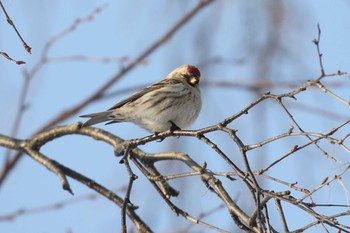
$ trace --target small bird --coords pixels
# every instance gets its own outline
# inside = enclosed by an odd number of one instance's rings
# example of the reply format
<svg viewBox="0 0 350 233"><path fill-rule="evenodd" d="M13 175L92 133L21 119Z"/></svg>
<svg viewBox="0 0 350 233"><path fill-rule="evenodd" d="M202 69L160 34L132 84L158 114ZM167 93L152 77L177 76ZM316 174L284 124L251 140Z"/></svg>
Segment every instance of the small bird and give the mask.
<svg viewBox="0 0 350 233"><path fill-rule="evenodd" d="M122 122L131 122L151 132L157 133L169 130L173 131L183 129L193 123L197 118L200 112L202 104L200 90L198 84L200 80L200 73L199 69L191 65L182 65L168 74L166 78L143 89L116 104L106 111L89 114L80 116L80 117L91 118L82 125L88 126L102 122L109 121L107 124Z"/></svg>

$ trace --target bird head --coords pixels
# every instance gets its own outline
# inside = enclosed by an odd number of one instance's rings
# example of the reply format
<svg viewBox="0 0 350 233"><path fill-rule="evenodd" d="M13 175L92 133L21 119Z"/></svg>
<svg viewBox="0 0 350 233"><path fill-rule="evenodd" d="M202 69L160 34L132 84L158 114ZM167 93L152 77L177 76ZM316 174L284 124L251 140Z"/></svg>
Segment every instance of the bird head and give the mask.
<svg viewBox="0 0 350 233"><path fill-rule="evenodd" d="M198 68L192 65L182 65L171 72L167 77L168 78L178 78L185 79L188 83L188 84L192 86L196 86L199 82L201 74Z"/></svg>

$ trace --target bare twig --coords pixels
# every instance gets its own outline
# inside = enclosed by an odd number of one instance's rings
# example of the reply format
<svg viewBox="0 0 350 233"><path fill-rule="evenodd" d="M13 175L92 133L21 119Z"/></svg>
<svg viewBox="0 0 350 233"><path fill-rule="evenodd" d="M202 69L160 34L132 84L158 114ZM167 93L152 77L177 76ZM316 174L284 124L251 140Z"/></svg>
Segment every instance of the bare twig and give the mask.
<svg viewBox="0 0 350 233"><path fill-rule="evenodd" d="M289 232L288 226L287 223L284 212L283 213L283 209L281 203L279 199L275 199L275 203L279 214L283 225L284 231L285 232Z"/></svg>
<svg viewBox="0 0 350 233"><path fill-rule="evenodd" d="M211 215L220 210L224 208L225 206L222 204L206 212L201 213L197 218L197 219L201 219ZM189 225L179 232L190 232L190 229L194 226L196 225L192 223L189 224Z"/></svg>
<svg viewBox="0 0 350 233"><path fill-rule="evenodd" d="M129 176L129 180L123 203L121 210L122 228L121 232L126 233L127 233L126 218L126 210L128 205L132 206L133 208L133 204L130 201L130 196L133 184L133 183L137 178L137 177L133 172L129 164L128 157L129 157L130 149L130 144L127 143L122 161L122 162L125 166Z"/></svg>
<svg viewBox="0 0 350 233"><path fill-rule="evenodd" d="M74 195L72 190L69 184L65 174L63 172L57 165L58 163L55 161L51 159L50 159L41 153L33 149L26 145L22 145L23 150L35 160L40 163L51 171L57 175L61 182L63 189L67 191L71 194Z"/></svg>
<svg viewBox="0 0 350 233"><path fill-rule="evenodd" d="M0 51L0 55L1 55L7 59L17 64L17 65L21 65L26 63L25 62L20 60L16 60L10 57L7 53L3 52ZM1 4L1 0L0 2Z"/></svg>
<svg viewBox="0 0 350 233"><path fill-rule="evenodd" d="M320 44L321 35L321 31L319 23L317 24L318 34L317 38L313 40L313 42L316 46L318 56L319 60L320 70L321 72L320 77L315 81L319 81L326 76L323 66L323 63L322 58L323 54L321 53L319 44Z"/></svg>
<svg viewBox="0 0 350 233"><path fill-rule="evenodd" d="M256 203L257 215L253 217L250 218L248 226L256 225L255 217L257 217L261 221L256 221L262 223L261 219L262 219L261 211L261 207L266 204L262 201L260 201L260 194L261 196L260 189L261 189L251 169L247 156L246 152L247 152L246 146L238 136L237 138L236 132L226 127L222 127L221 130L225 132L230 135L230 136L237 145L240 151L246 170L247 174L250 176L255 189L254 192L252 192L254 199Z"/></svg>
<svg viewBox="0 0 350 233"><path fill-rule="evenodd" d="M331 91L324 86L321 82L318 82L317 81L316 86L327 94L331 95L333 97L340 102L346 104L344 105L350 106L350 102L342 98Z"/></svg>
<svg viewBox="0 0 350 233"><path fill-rule="evenodd" d="M16 33L22 42L23 44L23 46L27 52L31 54L31 47L29 46L28 45L24 40L17 29L15 25L8 14L6 10L1 1L0 0L0 5L6 17L7 22L13 27Z"/></svg>

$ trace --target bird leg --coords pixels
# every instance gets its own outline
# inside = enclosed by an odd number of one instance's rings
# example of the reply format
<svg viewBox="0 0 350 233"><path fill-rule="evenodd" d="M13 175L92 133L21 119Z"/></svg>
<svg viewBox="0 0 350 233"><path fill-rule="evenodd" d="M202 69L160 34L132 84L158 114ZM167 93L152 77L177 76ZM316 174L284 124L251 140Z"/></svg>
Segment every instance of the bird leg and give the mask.
<svg viewBox="0 0 350 233"><path fill-rule="evenodd" d="M181 128L177 126L174 122L170 121L171 125L170 129L169 129L171 133L175 131L176 130L181 130ZM178 139L180 136L177 136Z"/></svg>
<svg viewBox="0 0 350 233"><path fill-rule="evenodd" d="M181 128L177 126L174 122L170 121L171 125L170 130L172 132L176 130L181 130Z"/></svg>
<svg viewBox="0 0 350 233"><path fill-rule="evenodd" d="M181 128L177 126L174 122L170 121L169 121L171 124L171 126L169 130L171 132L178 130L181 130ZM157 142L161 142L165 139L164 137L159 139L158 138ZM157 135L161 132L155 132L155 135Z"/></svg>

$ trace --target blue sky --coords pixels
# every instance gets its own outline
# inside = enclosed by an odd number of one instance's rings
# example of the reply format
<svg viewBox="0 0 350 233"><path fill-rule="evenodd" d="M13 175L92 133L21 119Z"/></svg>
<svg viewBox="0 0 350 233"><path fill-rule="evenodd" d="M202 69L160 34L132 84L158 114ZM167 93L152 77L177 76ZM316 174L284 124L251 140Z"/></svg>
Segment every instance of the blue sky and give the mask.
<svg viewBox="0 0 350 233"><path fill-rule="evenodd" d="M203 109L201 115L191 129L197 129L212 125L238 112L260 95L235 85L225 87L213 85L223 81L246 86L261 82L282 85L261 90L276 93L287 92L309 79L316 79L320 74L318 59L315 46L312 41L317 35L317 22L321 28L321 46L326 73L333 73L339 70L349 72L350 60L349 2L345 0L327 1L234 1L224 0L215 2L203 10L149 57L110 88L107 93L142 86L162 79L175 67L188 63L199 66L202 72ZM26 138L59 113L77 104L113 76L129 61L134 59L159 38L199 1L132 0L128 1L34 1L2 1L25 41L32 47L32 55L26 54L17 36L2 15L0 22L0 51L6 52L13 58L26 61L26 65L18 66L0 57L0 133L9 135L12 129L23 82L23 70L32 71L39 61L45 44L53 37L67 28L78 18L84 18L98 7L108 5L90 21L81 24L73 31L52 45L47 56L53 58L81 55L96 58L126 58L126 62L60 61L44 65L36 74L30 84L27 101L29 107L24 116L17 137ZM83 200L74 204L68 204L58 210L20 216L12 221L0 221L0 228L4 232L113 232L120 230L120 209L104 198L98 198L91 201ZM57 177L29 158L25 156L0 189L0 216L22 209L31 209L67 200L80 200L94 191L70 179L75 197L62 190ZM127 174L124 168L113 155L113 149L107 145L82 136L69 136L48 144L41 149L44 154L78 171L123 195L119 189L126 185ZM301 187L313 189L327 176L333 177L344 169L350 157L337 147L324 143L324 148L335 155L341 162L335 163L325 158L314 148L310 147L283 162L268 174L290 182L298 181ZM305 130L325 133L347 120L349 108L319 90L313 89L299 95L297 101L286 100L286 105ZM279 106L271 101L266 101L230 125L248 145L287 131L292 123ZM186 227L188 223L182 217L175 217L144 177L140 173L132 194L132 201L141 208L136 212L157 232L168 232ZM201 165L205 160L212 171L229 171L229 167L206 145L192 138L170 138L161 143L150 143L141 148L148 152L177 151L187 153ZM194 216L219 206L220 202L205 188L197 176L171 182L181 193L179 197L172 200ZM293 145L308 142L304 137L280 141L252 152L250 158L254 170L263 167L289 151ZM321 203L339 201L348 205L349 195L338 182L313 197ZM147 136L147 132L132 124L124 123L110 126L96 125L125 139ZM107 109L132 92L95 102L59 125L79 122L79 115ZM213 133L209 135L239 166L243 165L237 149L225 134ZM209 216L205 220L228 231L234 231L226 210L222 209ZM325 84L342 83L331 90L348 100L349 86L349 75L326 79ZM245 210L253 210L245 204L247 193L240 182L232 183L226 182L232 195ZM161 171L170 174L189 171L182 165L168 161L159 165ZM301 216L290 220L291 229L312 221L311 216ZM284 190L288 188L260 178L261 185L267 189ZM311 111L312 107L330 112L340 117L330 117ZM211 232L205 228L194 226L192 232ZM289 216L301 213L287 206ZM273 212L271 220L278 222L278 214ZM215 58L221 58L219 63L209 63ZM343 177L344 183L349 182L349 174ZM319 227L308 232L318 232L323 228ZM339 135L346 134L347 126ZM0 154L5 154L5 150L0 147Z"/></svg>

